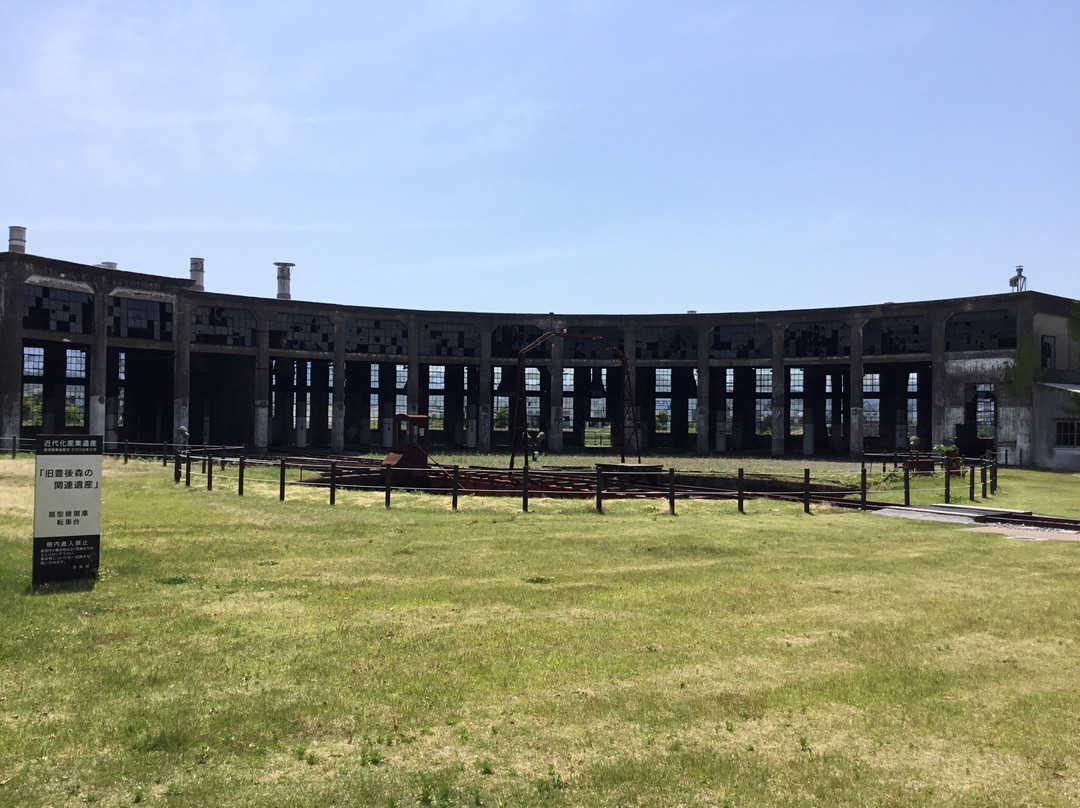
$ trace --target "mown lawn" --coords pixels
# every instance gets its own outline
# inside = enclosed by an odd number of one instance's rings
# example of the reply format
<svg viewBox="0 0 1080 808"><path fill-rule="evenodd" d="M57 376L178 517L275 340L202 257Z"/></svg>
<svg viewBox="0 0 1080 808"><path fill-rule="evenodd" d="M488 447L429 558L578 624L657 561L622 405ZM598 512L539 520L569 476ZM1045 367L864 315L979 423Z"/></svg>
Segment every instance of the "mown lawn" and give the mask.
<svg viewBox="0 0 1080 808"><path fill-rule="evenodd" d="M524 515L518 501L464 499L455 514L447 499L397 493L388 511L380 494L339 493L337 507L327 506L325 490L295 489L279 504L276 484L251 484L239 499L226 476L212 491L172 486L171 472L154 463L105 461L102 569L96 585L30 594L33 459L0 459L0 805L329 805L1073 806L1080 803L1080 607L1076 595L1080 543L1019 541L944 524L893 519L823 507L806 516L799 505L753 502L741 517L730 502L679 501L677 517L666 514L666 502L610 502L599 516L590 501L534 500ZM1080 476L1004 471L995 505L1076 515Z"/></svg>

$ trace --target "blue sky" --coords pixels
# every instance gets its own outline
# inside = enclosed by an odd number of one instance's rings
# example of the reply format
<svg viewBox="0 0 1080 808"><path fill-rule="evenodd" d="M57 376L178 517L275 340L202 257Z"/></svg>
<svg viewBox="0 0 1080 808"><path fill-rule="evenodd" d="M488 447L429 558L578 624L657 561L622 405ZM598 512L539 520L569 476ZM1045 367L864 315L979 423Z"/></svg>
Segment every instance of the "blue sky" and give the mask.
<svg viewBox="0 0 1080 808"><path fill-rule="evenodd" d="M500 312L637 313L742 311L835 306L1004 292L1015 265L1024 263L1030 290L1080 297L1080 2L655 2L464 0L437 2L83 2L0 0L6 33L0 55L0 224L28 227L28 252L81 262L115 261L124 269L187 278L189 256L205 257L208 290L273 297L276 261L293 261L293 298L363 305Z"/></svg>

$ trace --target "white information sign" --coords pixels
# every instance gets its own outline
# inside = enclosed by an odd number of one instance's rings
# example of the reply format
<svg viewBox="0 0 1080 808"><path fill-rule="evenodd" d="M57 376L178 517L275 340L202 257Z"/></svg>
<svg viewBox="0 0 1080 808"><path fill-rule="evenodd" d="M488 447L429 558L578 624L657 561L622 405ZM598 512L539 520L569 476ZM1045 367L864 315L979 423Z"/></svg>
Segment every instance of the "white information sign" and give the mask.
<svg viewBox="0 0 1080 808"><path fill-rule="evenodd" d="M42 435L37 438L35 484L33 586L50 582L96 577L99 563L100 543L102 455L103 440L101 436L59 435Z"/></svg>

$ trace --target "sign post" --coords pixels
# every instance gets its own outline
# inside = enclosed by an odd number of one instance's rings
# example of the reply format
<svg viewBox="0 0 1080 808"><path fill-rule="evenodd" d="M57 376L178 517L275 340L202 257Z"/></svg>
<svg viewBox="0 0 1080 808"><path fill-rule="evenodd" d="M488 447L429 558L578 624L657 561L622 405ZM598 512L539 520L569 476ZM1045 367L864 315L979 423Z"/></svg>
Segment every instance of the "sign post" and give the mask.
<svg viewBox="0 0 1080 808"><path fill-rule="evenodd" d="M54 582L96 577L99 564L103 436L67 435L38 435L36 449L33 561L33 586Z"/></svg>

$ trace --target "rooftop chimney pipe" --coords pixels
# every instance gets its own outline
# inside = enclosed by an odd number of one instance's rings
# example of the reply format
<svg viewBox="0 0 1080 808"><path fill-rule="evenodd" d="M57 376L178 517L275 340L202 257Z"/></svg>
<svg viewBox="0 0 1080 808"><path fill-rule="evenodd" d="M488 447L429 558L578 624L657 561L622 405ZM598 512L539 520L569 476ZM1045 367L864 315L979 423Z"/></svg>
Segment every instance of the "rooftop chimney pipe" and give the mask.
<svg viewBox="0 0 1080 808"><path fill-rule="evenodd" d="M192 257L190 260L190 278L194 282L193 291L204 291L204 258Z"/></svg>
<svg viewBox="0 0 1080 808"><path fill-rule="evenodd" d="M26 253L26 227L20 226L9 226L9 240L8 251L15 253Z"/></svg>
<svg viewBox="0 0 1080 808"><path fill-rule="evenodd" d="M277 299L286 300L291 300L291 268L296 264L285 262L274 262L278 268L277 279L278 286Z"/></svg>

